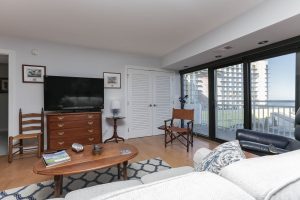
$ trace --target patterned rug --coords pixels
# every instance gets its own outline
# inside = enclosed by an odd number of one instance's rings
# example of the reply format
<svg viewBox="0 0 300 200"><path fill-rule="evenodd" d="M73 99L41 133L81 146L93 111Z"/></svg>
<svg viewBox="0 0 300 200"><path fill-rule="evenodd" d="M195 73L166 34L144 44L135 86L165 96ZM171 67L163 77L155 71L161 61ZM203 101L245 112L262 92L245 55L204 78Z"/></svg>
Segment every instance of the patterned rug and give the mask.
<svg viewBox="0 0 300 200"><path fill-rule="evenodd" d="M65 196L68 192L79 189L96 185L110 182L117 181L117 167L110 168L104 169L73 175L68 177L64 177L63 184L63 196ZM52 180L43 182L22 187L7 190L0 192L0 199L7 200L42 200L52 198L54 194L53 188L54 184ZM159 158L154 158L156 159L152 159L130 164L128 166L128 179L138 179L147 174L171 168L167 163L163 161Z"/></svg>

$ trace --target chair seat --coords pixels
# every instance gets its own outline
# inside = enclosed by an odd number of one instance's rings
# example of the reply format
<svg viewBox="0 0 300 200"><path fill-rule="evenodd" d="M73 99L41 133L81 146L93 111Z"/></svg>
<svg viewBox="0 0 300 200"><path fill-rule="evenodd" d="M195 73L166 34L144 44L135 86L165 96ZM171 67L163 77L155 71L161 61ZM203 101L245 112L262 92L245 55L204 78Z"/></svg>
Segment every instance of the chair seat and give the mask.
<svg viewBox="0 0 300 200"><path fill-rule="evenodd" d="M16 136L12 137L15 139L31 139L38 138L36 137L42 133L32 133L30 134L20 134Z"/></svg>
<svg viewBox="0 0 300 200"><path fill-rule="evenodd" d="M187 128L173 127L169 127L168 130L174 132L183 134L188 132L188 129Z"/></svg>

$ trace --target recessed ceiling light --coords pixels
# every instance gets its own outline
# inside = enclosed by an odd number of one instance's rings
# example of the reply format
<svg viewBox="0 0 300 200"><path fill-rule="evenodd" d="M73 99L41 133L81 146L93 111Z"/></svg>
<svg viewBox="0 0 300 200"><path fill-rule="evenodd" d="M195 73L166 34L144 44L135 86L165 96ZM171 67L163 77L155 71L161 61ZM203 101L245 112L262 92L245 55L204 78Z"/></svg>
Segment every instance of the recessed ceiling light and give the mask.
<svg viewBox="0 0 300 200"><path fill-rule="evenodd" d="M263 40L265 41L261 41L256 44L260 45L265 44L269 42L268 40Z"/></svg>
<svg viewBox="0 0 300 200"><path fill-rule="evenodd" d="M227 46L223 47L226 51L227 50L234 48L231 46Z"/></svg>
<svg viewBox="0 0 300 200"><path fill-rule="evenodd" d="M221 55L216 55L215 58L221 58L223 56Z"/></svg>

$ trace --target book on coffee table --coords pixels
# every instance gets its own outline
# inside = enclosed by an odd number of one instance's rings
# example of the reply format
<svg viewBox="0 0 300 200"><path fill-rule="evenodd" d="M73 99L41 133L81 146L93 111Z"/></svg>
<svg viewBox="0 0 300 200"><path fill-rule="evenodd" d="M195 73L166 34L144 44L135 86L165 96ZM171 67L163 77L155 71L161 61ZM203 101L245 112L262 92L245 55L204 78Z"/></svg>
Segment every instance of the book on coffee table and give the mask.
<svg viewBox="0 0 300 200"><path fill-rule="evenodd" d="M45 163L46 167L49 167L64 163L70 161L71 159L67 152L64 150L61 151L53 153L45 154L42 155L44 163Z"/></svg>

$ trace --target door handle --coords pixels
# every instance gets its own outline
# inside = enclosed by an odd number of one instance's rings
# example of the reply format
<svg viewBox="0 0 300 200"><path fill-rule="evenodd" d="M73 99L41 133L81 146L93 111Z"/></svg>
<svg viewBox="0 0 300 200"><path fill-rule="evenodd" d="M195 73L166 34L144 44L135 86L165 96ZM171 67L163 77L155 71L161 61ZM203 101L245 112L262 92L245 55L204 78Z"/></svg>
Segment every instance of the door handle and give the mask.
<svg viewBox="0 0 300 200"><path fill-rule="evenodd" d="M152 104L150 104L149 107L152 107Z"/></svg>
<svg viewBox="0 0 300 200"><path fill-rule="evenodd" d="M158 105L154 104L152 105L155 107Z"/></svg>

